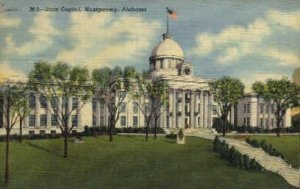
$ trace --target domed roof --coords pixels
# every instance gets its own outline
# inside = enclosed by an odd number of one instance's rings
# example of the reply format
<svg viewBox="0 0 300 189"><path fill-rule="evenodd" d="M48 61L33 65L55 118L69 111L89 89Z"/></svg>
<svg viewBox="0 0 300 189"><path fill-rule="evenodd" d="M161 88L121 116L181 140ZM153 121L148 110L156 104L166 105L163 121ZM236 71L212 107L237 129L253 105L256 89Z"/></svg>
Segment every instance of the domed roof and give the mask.
<svg viewBox="0 0 300 189"><path fill-rule="evenodd" d="M181 58L183 58L183 51L179 44L171 38L171 36L167 34L164 34L163 37L164 40L157 45L152 51L151 57L158 56L173 56Z"/></svg>

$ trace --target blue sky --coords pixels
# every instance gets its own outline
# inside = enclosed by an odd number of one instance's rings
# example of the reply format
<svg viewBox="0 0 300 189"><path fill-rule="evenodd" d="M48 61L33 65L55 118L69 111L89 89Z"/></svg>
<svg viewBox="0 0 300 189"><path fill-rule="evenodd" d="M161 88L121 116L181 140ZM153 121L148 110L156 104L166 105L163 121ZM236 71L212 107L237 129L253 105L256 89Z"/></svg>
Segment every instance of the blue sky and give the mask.
<svg viewBox="0 0 300 189"><path fill-rule="evenodd" d="M0 79L25 77L32 68L35 61L42 60L47 60L51 62L63 61L73 65L87 66L90 70L106 66L120 66L133 65L140 70L148 69L148 59L153 47L161 40L161 36L166 30L166 6L178 12L179 20L170 22L170 32L183 49L186 61L191 62L195 65L195 75L206 78L216 78L225 75L239 78L248 86L256 80L263 80L270 78L290 77L294 69L300 66L299 54L300 50L300 4L298 0L243 0L219 0L181 1L177 0L167 1L152 0L148 1L126 0L105 1L53 0L49 1L39 0L16 0L12 2L7 0L1 1L0 25ZM117 8L121 11L114 13L60 12L30 12L29 7L52 7L59 8L64 7L86 7ZM134 7L147 8L147 12L124 12L120 10L124 7Z"/></svg>

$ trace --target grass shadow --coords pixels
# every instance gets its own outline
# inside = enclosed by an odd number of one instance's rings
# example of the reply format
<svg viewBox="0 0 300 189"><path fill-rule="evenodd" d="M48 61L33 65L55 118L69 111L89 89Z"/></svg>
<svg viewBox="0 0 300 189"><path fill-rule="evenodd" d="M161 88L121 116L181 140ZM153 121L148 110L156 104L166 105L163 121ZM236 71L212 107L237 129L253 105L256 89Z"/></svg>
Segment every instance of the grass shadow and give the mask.
<svg viewBox="0 0 300 189"><path fill-rule="evenodd" d="M164 142L171 143L172 144L176 144L176 140L169 139L165 139Z"/></svg>
<svg viewBox="0 0 300 189"><path fill-rule="evenodd" d="M49 153L58 157L63 157L60 153L53 151L52 151L48 149L38 145L31 142L27 142L28 146L29 146L36 149L41 150L41 151Z"/></svg>

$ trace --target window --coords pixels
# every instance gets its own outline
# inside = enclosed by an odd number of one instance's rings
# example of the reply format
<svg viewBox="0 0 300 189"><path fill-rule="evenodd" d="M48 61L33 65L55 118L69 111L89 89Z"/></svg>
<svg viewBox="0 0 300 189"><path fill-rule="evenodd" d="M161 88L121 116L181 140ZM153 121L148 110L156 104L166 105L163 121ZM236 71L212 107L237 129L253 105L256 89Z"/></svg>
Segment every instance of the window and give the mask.
<svg viewBox="0 0 300 189"><path fill-rule="evenodd" d="M247 106L247 113L250 113L250 103L248 103Z"/></svg>
<svg viewBox="0 0 300 189"><path fill-rule="evenodd" d="M197 108L198 112L199 114L201 109L200 107L201 105L202 104L198 103L198 110Z"/></svg>
<svg viewBox="0 0 300 189"><path fill-rule="evenodd" d="M4 113L0 112L0 128L4 127L3 126L3 114ZM1 103L0 102L0 104L1 104Z"/></svg>
<svg viewBox="0 0 300 189"><path fill-rule="evenodd" d="M43 95L41 95L40 98L40 102L41 108L47 108L47 97Z"/></svg>
<svg viewBox="0 0 300 189"><path fill-rule="evenodd" d="M76 115L72 115L72 126L77 127L78 125L78 116Z"/></svg>
<svg viewBox="0 0 300 189"><path fill-rule="evenodd" d="M138 113L138 102L133 102L133 113L136 113L134 114Z"/></svg>
<svg viewBox="0 0 300 189"><path fill-rule="evenodd" d="M247 126L250 126L250 119L251 118L247 117Z"/></svg>
<svg viewBox="0 0 300 189"><path fill-rule="evenodd" d="M55 136L56 135L56 131L55 130L51 130L51 132L50 130L51 136Z"/></svg>
<svg viewBox="0 0 300 189"><path fill-rule="evenodd" d="M262 128L263 124L263 120L264 119L260 118L260 125Z"/></svg>
<svg viewBox="0 0 300 189"><path fill-rule="evenodd" d="M31 93L29 96L29 107L31 108L35 108L36 106L36 99L35 95Z"/></svg>
<svg viewBox="0 0 300 189"><path fill-rule="evenodd" d="M138 126L138 116L133 116L133 125L134 127Z"/></svg>
<svg viewBox="0 0 300 189"><path fill-rule="evenodd" d="M185 76L186 75L190 75L190 69L189 68L185 68L184 71Z"/></svg>
<svg viewBox="0 0 300 189"><path fill-rule="evenodd" d="M198 117L198 126L200 126L200 117Z"/></svg>
<svg viewBox="0 0 300 189"><path fill-rule="evenodd" d="M64 109L67 109L68 105L68 98L65 96L63 96L62 99L62 104Z"/></svg>
<svg viewBox="0 0 300 189"><path fill-rule="evenodd" d="M126 103L124 102L123 101L120 105L120 112L122 113L126 112Z"/></svg>
<svg viewBox="0 0 300 189"><path fill-rule="evenodd" d="M40 134L41 136L45 136L46 135L46 131L44 130L40 130Z"/></svg>
<svg viewBox="0 0 300 189"><path fill-rule="evenodd" d="M52 114L51 117L51 125L53 126L57 126L58 125L57 122L57 115L56 114Z"/></svg>
<svg viewBox="0 0 300 189"><path fill-rule="evenodd" d="M246 113L246 104L244 104L244 109L243 113Z"/></svg>
<svg viewBox="0 0 300 189"><path fill-rule="evenodd" d="M120 118L121 126L126 126L126 116L121 116Z"/></svg>
<svg viewBox="0 0 300 189"><path fill-rule="evenodd" d="M185 113L189 113L189 111L188 104L185 104Z"/></svg>
<svg viewBox="0 0 300 189"><path fill-rule="evenodd" d="M274 124L274 119L272 117L271 121L271 125L273 128Z"/></svg>
<svg viewBox="0 0 300 189"><path fill-rule="evenodd" d="M100 116L100 126L105 126L104 123L104 116Z"/></svg>
<svg viewBox="0 0 300 189"><path fill-rule="evenodd" d="M96 117L97 116L93 115L93 123L92 123L95 127L96 123Z"/></svg>
<svg viewBox="0 0 300 189"><path fill-rule="evenodd" d="M145 114L151 113L150 112L150 105L151 104L147 103L145 105Z"/></svg>
<svg viewBox="0 0 300 189"><path fill-rule="evenodd" d="M271 106L271 112L273 115L275 108L274 109L275 105L273 104Z"/></svg>
<svg viewBox="0 0 300 189"><path fill-rule="evenodd" d="M217 106L215 105L213 105L213 115L217 115Z"/></svg>
<svg viewBox="0 0 300 189"><path fill-rule="evenodd" d="M101 103L100 104L100 112L104 112L105 104Z"/></svg>
<svg viewBox="0 0 300 189"><path fill-rule="evenodd" d="M29 125L30 127L34 127L35 125L35 115L29 115Z"/></svg>
<svg viewBox="0 0 300 189"><path fill-rule="evenodd" d="M163 69L163 59L161 59L160 62L160 68Z"/></svg>
<svg viewBox="0 0 300 189"><path fill-rule="evenodd" d="M266 105L266 113L269 113L269 105Z"/></svg>
<svg viewBox="0 0 300 189"><path fill-rule="evenodd" d="M267 119L265 119L265 126L269 126L269 120Z"/></svg>
<svg viewBox="0 0 300 189"><path fill-rule="evenodd" d="M33 136L35 134L34 130L29 130L29 136Z"/></svg>
<svg viewBox="0 0 300 189"><path fill-rule="evenodd" d="M245 117L244 118L244 126L247 126L246 120L247 121Z"/></svg>
<svg viewBox="0 0 300 189"><path fill-rule="evenodd" d="M73 97L72 100L72 110L74 110L78 108L78 98L77 97Z"/></svg>
<svg viewBox="0 0 300 189"><path fill-rule="evenodd" d="M264 105L262 103L260 106L260 112L261 114L264 113Z"/></svg>
<svg viewBox="0 0 300 189"><path fill-rule="evenodd" d="M46 114L42 114L41 116L40 114L40 126L43 127L47 125L47 118Z"/></svg>
<svg viewBox="0 0 300 189"><path fill-rule="evenodd" d="M58 104L59 100L58 97L52 97L51 100L51 105L53 109L57 109L58 108Z"/></svg>
<svg viewBox="0 0 300 189"><path fill-rule="evenodd" d="M97 102L94 98L92 101L92 108L93 112L97 112L96 111L97 106L96 105Z"/></svg>

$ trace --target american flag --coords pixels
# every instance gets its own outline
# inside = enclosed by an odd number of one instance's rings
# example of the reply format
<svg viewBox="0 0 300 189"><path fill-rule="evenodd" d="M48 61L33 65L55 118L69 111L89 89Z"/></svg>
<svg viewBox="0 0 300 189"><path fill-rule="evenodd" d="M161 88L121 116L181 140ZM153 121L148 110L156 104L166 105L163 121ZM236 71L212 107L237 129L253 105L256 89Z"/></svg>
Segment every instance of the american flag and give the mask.
<svg viewBox="0 0 300 189"><path fill-rule="evenodd" d="M168 17L174 20L177 20L178 19L178 15L177 14L175 11L168 8L167 9L167 13Z"/></svg>

